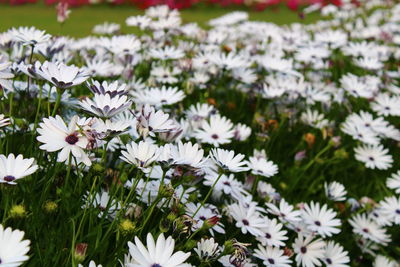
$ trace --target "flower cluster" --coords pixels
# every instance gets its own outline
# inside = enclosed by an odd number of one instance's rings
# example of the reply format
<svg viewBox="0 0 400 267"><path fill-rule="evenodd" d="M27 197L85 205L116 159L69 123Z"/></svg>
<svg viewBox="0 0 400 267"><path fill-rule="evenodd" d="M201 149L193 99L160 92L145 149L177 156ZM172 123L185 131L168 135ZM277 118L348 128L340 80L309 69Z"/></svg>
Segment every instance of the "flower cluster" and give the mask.
<svg viewBox="0 0 400 267"><path fill-rule="evenodd" d="M399 266L400 206L399 121L400 109L400 40L399 35L400 5L394 1L370 0L361 5L346 1L340 10L331 5L320 7L325 19L310 25L295 24L283 26L249 20L246 12L234 12L210 21L208 31L194 23L184 24L178 10L164 6L150 7L144 15L127 17L126 24L141 31L140 35L120 34L121 25L103 24L95 28L96 35L79 39L52 36L33 27L14 28L0 34L0 210L2 217L0 228L0 265L18 266L26 262L27 266L125 266L129 267L252 266L284 267L295 266ZM24 233L31 242L23 239Z"/></svg>

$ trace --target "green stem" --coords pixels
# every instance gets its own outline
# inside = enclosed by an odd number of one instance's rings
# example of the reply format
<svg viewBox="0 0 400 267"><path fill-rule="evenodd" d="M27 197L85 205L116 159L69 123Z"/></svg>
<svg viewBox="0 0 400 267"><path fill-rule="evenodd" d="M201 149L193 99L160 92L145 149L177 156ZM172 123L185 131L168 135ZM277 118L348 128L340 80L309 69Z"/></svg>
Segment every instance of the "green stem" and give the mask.
<svg viewBox="0 0 400 267"><path fill-rule="evenodd" d="M39 99L36 112L34 124L34 131L36 130L37 126L38 119L40 111L42 98L42 85L40 88L39 95Z"/></svg>
<svg viewBox="0 0 400 267"><path fill-rule="evenodd" d="M33 57L34 51L34 45L31 45L31 51L29 60L29 64L32 64ZM30 82L31 84L31 78L32 77L28 76L27 87L26 89L29 96Z"/></svg>
<svg viewBox="0 0 400 267"><path fill-rule="evenodd" d="M208 192L206 196L201 203L201 204L197 209L193 215L192 217L194 218L195 216L201 208L202 207L203 207L206 201L207 201L211 194L214 188L219 180L222 176L223 173L221 173L215 181L212 186Z"/></svg>
<svg viewBox="0 0 400 267"><path fill-rule="evenodd" d="M60 104L61 100L62 93L61 90L57 89L57 96L54 108L52 114L53 118L54 117Z"/></svg>
<svg viewBox="0 0 400 267"><path fill-rule="evenodd" d="M12 118L12 114L13 102L14 94L12 93L10 94L9 105L9 117Z"/></svg>

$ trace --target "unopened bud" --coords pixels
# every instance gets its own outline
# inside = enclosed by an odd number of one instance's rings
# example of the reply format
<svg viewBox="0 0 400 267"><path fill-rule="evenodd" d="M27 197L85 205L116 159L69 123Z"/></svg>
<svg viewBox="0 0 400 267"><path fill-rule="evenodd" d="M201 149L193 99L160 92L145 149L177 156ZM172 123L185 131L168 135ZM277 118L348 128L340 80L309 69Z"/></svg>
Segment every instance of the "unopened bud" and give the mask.
<svg viewBox="0 0 400 267"><path fill-rule="evenodd" d="M220 218L218 216L215 216L211 217L205 220L203 225L207 228L211 228L215 226L219 222Z"/></svg>
<svg viewBox="0 0 400 267"><path fill-rule="evenodd" d="M75 250L73 256L76 261L79 262L83 262L86 256L87 249L88 245L87 243L78 243L77 245L76 243Z"/></svg>
<svg viewBox="0 0 400 267"><path fill-rule="evenodd" d="M56 202L52 201L48 201L44 203L43 208L47 213L51 213L55 212L58 208L58 204Z"/></svg>
<svg viewBox="0 0 400 267"><path fill-rule="evenodd" d="M119 227L120 231L124 234L128 234L133 232L135 229L135 225L131 220L127 219L123 219L120 224Z"/></svg>
<svg viewBox="0 0 400 267"><path fill-rule="evenodd" d="M27 213L25 207L22 205L13 205L10 210L10 216L13 218L21 218L25 217Z"/></svg>

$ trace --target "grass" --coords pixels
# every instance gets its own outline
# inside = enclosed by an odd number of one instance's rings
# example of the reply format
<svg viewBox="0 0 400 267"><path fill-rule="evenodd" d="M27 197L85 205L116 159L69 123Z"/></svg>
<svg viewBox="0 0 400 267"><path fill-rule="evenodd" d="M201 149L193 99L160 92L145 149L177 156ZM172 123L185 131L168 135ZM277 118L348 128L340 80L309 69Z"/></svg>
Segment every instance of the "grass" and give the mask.
<svg viewBox="0 0 400 267"><path fill-rule="evenodd" d="M56 20L56 12L54 6L47 6L42 3L30 4L19 6L0 5L0 16L1 18L0 31L5 31L12 27L19 26L34 26L40 29L43 29L54 35L66 35L74 37L82 37L90 34L94 25L107 21L122 24L122 32L129 33L135 30L125 26L125 19L129 16L141 14L145 12L133 6L126 5L120 6L103 5L91 6L85 6L73 9L70 17L62 27ZM320 17L316 14L308 15L305 19L301 19L296 12L291 11L284 6L259 12L246 9L249 13L251 20L267 21L279 24L287 24L296 22L305 23L310 23L315 21ZM184 22L197 22L202 26L206 26L208 20L222 15L230 11L237 10L233 8L223 8L216 6L199 5L190 9L182 10L182 17Z"/></svg>

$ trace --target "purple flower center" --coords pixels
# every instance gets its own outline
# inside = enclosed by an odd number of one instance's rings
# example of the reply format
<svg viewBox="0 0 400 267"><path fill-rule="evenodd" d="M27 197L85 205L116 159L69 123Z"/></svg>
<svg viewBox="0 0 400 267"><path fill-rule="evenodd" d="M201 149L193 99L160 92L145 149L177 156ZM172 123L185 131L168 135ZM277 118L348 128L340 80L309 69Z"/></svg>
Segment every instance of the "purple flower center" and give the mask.
<svg viewBox="0 0 400 267"><path fill-rule="evenodd" d="M76 144L79 140L78 136L77 138L77 133L75 133L68 135L65 139L65 140L68 144L72 145Z"/></svg>
<svg viewBox="0 0 400 267"><path fill-rule="evenodd" d="M154 264L152 265L150 266L152 267L163 267L159 264Z"/></svg>
<svg viewBox="0 0 400 267"><path fill-rule="evenodd" d="M328 264L332 264L332 260L329 258L327 258L326 261Z"/></svg>
<svg viewBox="0 0 400 267"><path fill-rule="evenodd" d="M214 139L218 139L220 137L216 134L214 134L210 136Z"/></svg>
<svg viewBox="0 0 400 267"><path fill-rule="evenodd" d="M307 248L303 246L303 247L300 248L301 253L305 254L307 252Z"/></svg>
<svg viewBox="0 0 400 267"><path fill-rule="evenodd" d="M274 259L270 258L268 258L268 262L271 264L275 264L275 263Z"/></svg>
<svg viewBox="0 0 400 267"><path fill-rule="evenodd" d="M272 237L269 233L266 233L265 236L268 240L269 239Z"/></svg>
<svg viewBox="0 0 400 267"><path fill-rule="evenodd" d="M249 225L249 221L245 219L242 220L242 221L244 225L248 226Z"/></svg>
<svg viewBox="0 0 400 267"><path fill-rule="evenodd" d="M8 175L3 178L3 179L8 182L11 182L15 180L16 178L14 176Z"/></svg>
<svg viewBox="0 0 400 267"><path fill-rule="evenodd" d="M317 226L321 226L321 222L320 221L316 221L314 222Z"/></svg>

